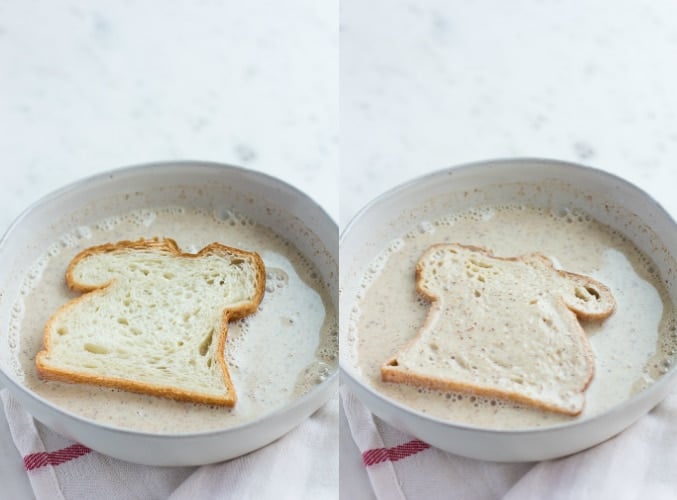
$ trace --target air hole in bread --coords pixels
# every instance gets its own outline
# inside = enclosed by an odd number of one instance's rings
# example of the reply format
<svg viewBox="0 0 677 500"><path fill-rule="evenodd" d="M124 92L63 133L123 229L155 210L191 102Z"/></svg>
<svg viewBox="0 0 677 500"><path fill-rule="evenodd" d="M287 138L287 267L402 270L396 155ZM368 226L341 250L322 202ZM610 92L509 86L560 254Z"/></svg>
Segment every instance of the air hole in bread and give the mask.
<svg viewBox="0 0 677 500"><path fill-rule="evenodd" d="M586 294L586 289L582 287L576 287L574 291L576 297L582 300L587 302L590 298L589 294L587 292Z"/></svg>
<svg viewBox="0 0 677 500"><path fill-rule="evenodd" d="M199 352L201 356L205 356L207 353L211 345L213 339L214 329L213 327L209 332L207 336L205 338L201 343L199 347ZM210 363L208 363L208 366L210 366Z"/></svg>
<svg viewBox="0 0 677 500"><path fill-rule="evenodd" d="M456 356L455 359L458 364L459 365L465 369L469 369L469 365L465 359L461 356Z"/></svg>
<svg viewBox="0 0 677 500"><path fill-rule="evenodd" d="M491 357L490 356L489 360L496 365L506 369L510 369L511 365L503 360L497 358Z"/></svg>
<svg viewBox="0 0 677 500"><path fill-rule="evenodd" d="M574 289L575 296L585 302L587 302L594 298L598 302L601 298L600 292L594 288L590 286L579 286Z"/></svg>
<svg viewBox="0 0 677 500"><path fill-rule="evenodd" d="M63 327L61 327L57 329L57 334L62 336L66 334L67 334L67 329Z"/></svg>
<svg viewBox="0 0 677 500"><path fill-rule="evenodd" d="M129 324L127 319L123 317L119 318L117 320L118 323L123 325L127 325Z"/></svg>
<svg viewBox="0 0 677 500"><path fill-rule="evenodd" d="M478 267L487 268L491 268L493 267L490 263L476 259L470 259L470 262L476 266Z"/></svg>
<svg viewBox="0 0 677 500"><path fill-rule="evenodd" d="M94 354L108 354L109 350L105 347L97 344L89 343L85 343L83 347L87 351Z"/></svg>

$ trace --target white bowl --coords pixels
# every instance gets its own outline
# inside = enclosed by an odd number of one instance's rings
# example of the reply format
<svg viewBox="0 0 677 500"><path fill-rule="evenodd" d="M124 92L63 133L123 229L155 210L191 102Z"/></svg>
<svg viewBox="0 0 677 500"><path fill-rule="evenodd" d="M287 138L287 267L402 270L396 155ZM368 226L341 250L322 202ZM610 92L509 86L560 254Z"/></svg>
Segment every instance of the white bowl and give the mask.
<svg viewBox="0 0 677 500"><path fill-rule="evenodd" d="M101 220L117 209L131 210L166 205L209 208L225 198L232 208L293 241L297 248L315 264L325 283L335 283L338 263L338 232L335 222L308 196L275 178L236 167L200 162L176 162L153 164L116 170L82 180L48 195L26 210L10 227L0 242L0 380L34 417L55 431L102 453L135 463L169 466L206 464L236 457L266 445L291 430L319 408L336 392L338 383L337 370L303 396L282 408L243 425L210 431L178 434L159 434L126 430L87 419L64 410L28 389L12 368L13 361L7 334L11 305L19 294L20 277L58 236L81 225ZM337 308L338 293L335 287L331 290L331 300ZM199 196L186 198L185 191L198 192Z"/></svg>
<svg viewBox="0 0 677 500"><path fill-rule="evenodd" d="M389 242L416 227L421 222L475 206L479 202L497 204L513 203L555 207L573 206L584 210L602 223L622 232L653 260L663 278L674 277L677 249L677 226L670 216L648 195L622 179L594 169L557 161L533 159L515 159L482 162L439 171L414 180L385 193L362 209L345 229L340 238L340 353L341 380L372 412L391 425L409 433L434 446L459 455L490 461L529 461L549 459L575 453L604 441L625 429L661 401L674 386L677 369L673 368L649 387L623 402L599 414L548 427L519 430L498 430L451 422L425 415L381 394L361 377L348 346L348 325L356 294L367 265ZM527 189L527 198L517 198L518 188L505 188L516 183L526 186L540 185L542 189ZM677 303L677 287L672 278L666 283L672 304ZM607 207L620 207L612 211Z"/></svg>

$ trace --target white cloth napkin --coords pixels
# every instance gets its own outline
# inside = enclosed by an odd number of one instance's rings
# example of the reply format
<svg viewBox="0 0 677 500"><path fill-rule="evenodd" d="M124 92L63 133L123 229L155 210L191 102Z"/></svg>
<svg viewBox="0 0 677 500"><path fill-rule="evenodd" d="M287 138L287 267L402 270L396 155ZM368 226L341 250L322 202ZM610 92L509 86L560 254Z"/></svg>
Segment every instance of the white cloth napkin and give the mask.
<svg viewBox="0 0 677 500"><path fill-rule="evenodd" d="M256 499L338 499L338 397L334 398L298 427L282 438L260 450L227 462L197 467L155 467L132 464L94 452L53 432L32 418L4 388L0 393L13 440L24 462L31 485L38 500L89 500L93 498L138 499Z"/></svg>
<svg viewBox="0 0 677 500"><path fill-rule="evenodd" d="M411 436L392 428L371 414L346 387L341 387L342 402L352 437L361 452L376 498L390 500L413 499L531 500L642 499L677 499L677 388L666 400L628 429L616 437L588 450L565 458L537 463L505 464L479 461L456 456L428 446Z"/></svg>

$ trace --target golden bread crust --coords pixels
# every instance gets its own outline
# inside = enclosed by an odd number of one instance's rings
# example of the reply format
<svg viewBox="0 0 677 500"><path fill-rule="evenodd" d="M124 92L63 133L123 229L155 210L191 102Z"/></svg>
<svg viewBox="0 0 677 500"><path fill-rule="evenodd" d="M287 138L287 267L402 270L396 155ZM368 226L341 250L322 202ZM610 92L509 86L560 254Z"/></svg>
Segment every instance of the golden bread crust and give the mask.
<svg viewBox="0 0 677 500"><path fill-rule="evenodd" d="M175 240L168 238L161 239L155 238L104 244L84 249L71 260L66 272L66 283L69 288L83 294L60 307L51 317L45 326L43 336L43 350L36 355L36 367L39 375L44 379L75 383L86 383L183 401L230 407L235 405L237 398L224 356L229 321L243 318L256 312L264 294L265 288L265 267L261 258L257 253L242 250L217 243L211 243L195 254L181 252ZM45 361L50 355L53 325L65 311L76 306L89 295L103 293L115 280L93 286L78 282L74 275L74 270L80 262L93 255L104 253L124 252L132 250L150 250L154 252L183 258L198 259L209 254L238 255L251 260L256 268L256 288L253 299L239 307L224 309L217 340L216 359L223 377L225 393L223 397L215 397L173 387L163 386L115 377L100 376L56 368L50 365Z"/></svg>

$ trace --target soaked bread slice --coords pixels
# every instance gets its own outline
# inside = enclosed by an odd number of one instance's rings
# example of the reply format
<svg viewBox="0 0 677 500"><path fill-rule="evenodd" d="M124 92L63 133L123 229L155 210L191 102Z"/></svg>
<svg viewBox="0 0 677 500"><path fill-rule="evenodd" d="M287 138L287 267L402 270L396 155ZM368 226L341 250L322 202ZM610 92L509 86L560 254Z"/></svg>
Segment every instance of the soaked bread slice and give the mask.
<svg viewBox="0 0 677 500"><path fill-rule="evenodd" d="M35 357L38 374L45 379L94 384L176 399L232 407L236 401L236 394L224 358L224 349L229 321L244 317L256 311L264 293L265 269L259 254L212 243L195 254L182 253L173 239L128 241L92 247L81 252L70 262L66 275L67 286L84 294L63 305L49 320L44 329L44 349Z"/></svg>
<svg viewBox="0 0 677 500"><path fill-rule="evenodd" d="M549 259L537 253L514 258L495 257L488 249L457 244L442 244L429 247L416 266L416 283L418 292L432 302L426 321L414 339L381 367L382 379L388 382L406 383L440 390L459 391L508 400L545 410L572 415L580 414L584 406L584 393L594 374L594 357L587 337L578 319L605 319L615 310L615 301L607 286L589 277L555 269Z"/></svg>

